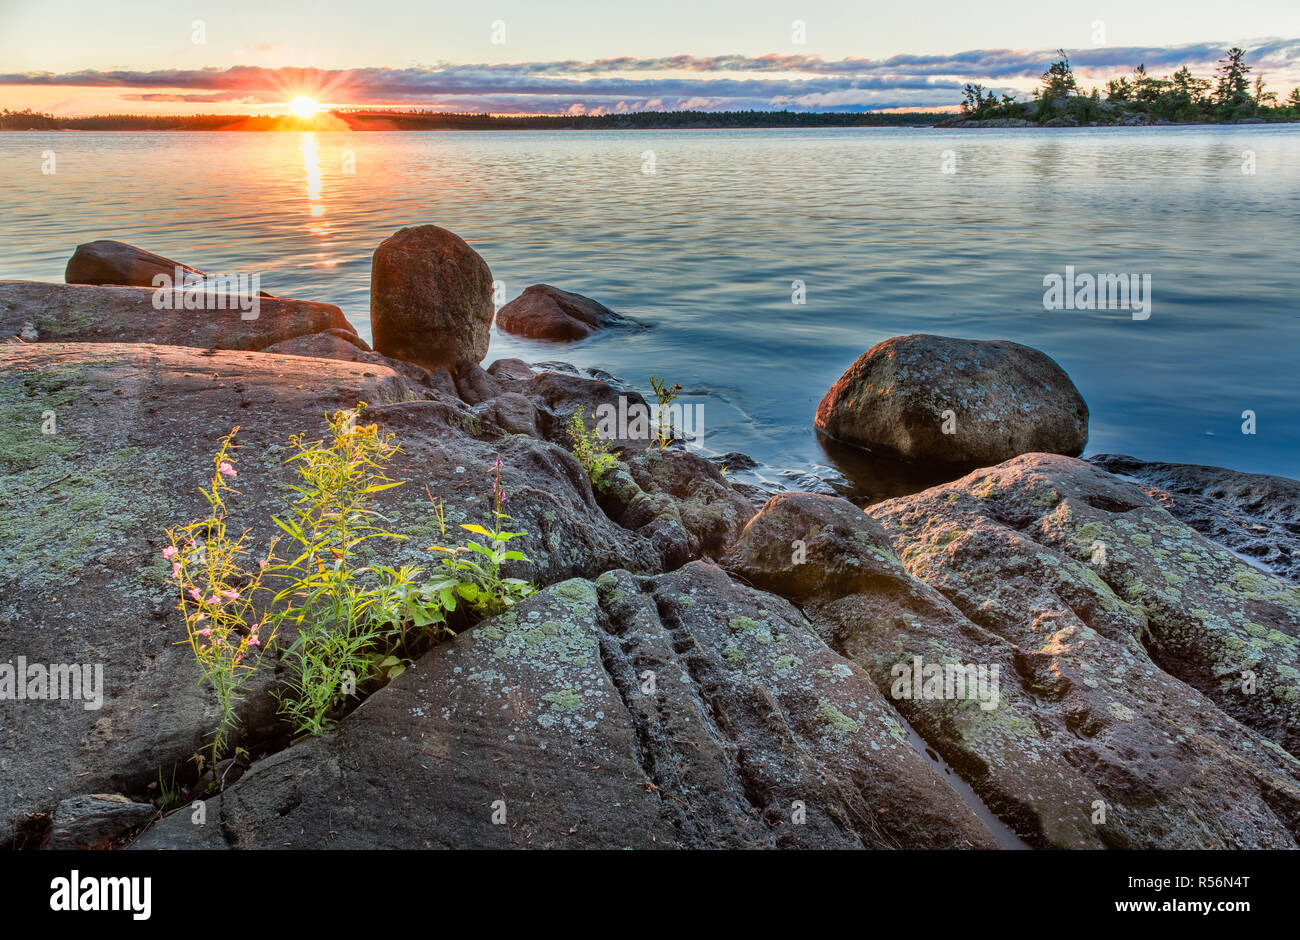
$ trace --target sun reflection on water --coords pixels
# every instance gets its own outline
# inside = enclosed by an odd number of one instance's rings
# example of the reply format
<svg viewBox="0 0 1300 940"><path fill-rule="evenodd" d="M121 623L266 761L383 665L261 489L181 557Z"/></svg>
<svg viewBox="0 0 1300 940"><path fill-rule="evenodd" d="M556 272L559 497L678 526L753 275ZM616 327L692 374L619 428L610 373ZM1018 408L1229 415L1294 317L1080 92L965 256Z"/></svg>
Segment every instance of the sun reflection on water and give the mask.
<svg viewBox="0 0 1300 940"><path fill-rule="evenodd" d="M316 140L313 133L308 132L301 135L301 148L303 156L307 183L307 194L311 215L316 218L326 213L322 200L322 177Z"/></svg>

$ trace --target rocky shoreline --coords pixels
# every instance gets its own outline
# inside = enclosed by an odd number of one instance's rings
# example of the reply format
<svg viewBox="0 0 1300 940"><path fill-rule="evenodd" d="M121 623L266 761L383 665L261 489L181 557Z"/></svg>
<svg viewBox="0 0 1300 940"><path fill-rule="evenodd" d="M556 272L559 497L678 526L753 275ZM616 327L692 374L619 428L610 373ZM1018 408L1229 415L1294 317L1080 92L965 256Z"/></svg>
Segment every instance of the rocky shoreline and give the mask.
<svg viewBox="0 0 1300 940"><path fill-rule="evenodd" d="M451 233L407 230L376 263L378 316L391 326L370 350L333 305L266 297L253 321L231 311L157 312L137 257L93 286L0 282L0 394L9 420L0 436L1 661L104 664L103 708L62 701L13 703L0 738L0 842L14 847L250 848L491 847L681 848L1296 848L1300 828L1300 482L1109 455L1081 460L1088 411L1065 374L1036 349L931 337L900 337L865 353L819 408L818 424L844 441L954 466L942 483L863 508L834 495L745 482L743 457L718 460L630 435L611 441L618 462L594 484L565 432L573 414L645 399L579 371L501 359L485 368L487 264ZM436 499L451 523L479 520L492 500L495 461L528 560L511 570L541 590L427 651L323 735L290 742L271 696L281 673L264 671L240 707L247 757L203 778L188 763L212 727L214 703L198 686L163 549L166 528L201 511L196 486L218 440L239 424L239 491L232 517L258 542L275 534L270 518L292 478L285 441L363 400L364 419L397 436L396 487L376 496L391 529L410 537L376 563L428 565ZM527 329L572 335L619 325L613 310L549 287L516 309ZM982 667L995 684L958 696L929 694L925 665ZM989 423L966 432L966 411Z"/></svg>

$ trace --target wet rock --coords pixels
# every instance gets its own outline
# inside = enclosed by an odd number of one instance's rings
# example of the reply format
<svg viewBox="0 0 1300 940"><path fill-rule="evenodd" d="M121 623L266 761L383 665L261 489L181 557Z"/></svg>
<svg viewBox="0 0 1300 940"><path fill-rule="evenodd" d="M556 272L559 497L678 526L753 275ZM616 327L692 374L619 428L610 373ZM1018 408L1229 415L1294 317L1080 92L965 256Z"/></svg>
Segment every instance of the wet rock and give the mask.
<svg viewBox="0 0 1300 940"><path fill-rule="evenodd" d="M251 299L214 294L229 309L160 309L155 306L155 291L149 288L85 286L23 281L0 281L0 335L19 335L29 328L36 330L36 342L152 343L210 349L259 350L292 338L332 330L355 332L338 307L328 304L276 298L259 298L255 318L251 309L243 310L238 305Z"/></svg>
<svg viewBox="0 0 1300 940"><path fill-rule="evenodd" d="M496 324L502 331L523 337L563 341L582 339L606 328L627 325L631 322L598 302L589 298L544 284L528 286L519 297L502 307L496 314Z"/></svg>
<svg viewBox="0 0 1300 940"><path fill-rule="evenodd" d="M1088 460L1109 472L1136 480L1148 495L1177 518L1209 539L1294 582L1300 581L1300 482L1279 476L1245 473L1217 467L1140 461L1129 456L1099 455Z"/></svg>
<svg viewBox="0 0 1300 940"><path fill-rule="evenodd" d="M83 850L107 848L136 828L150 821L157 813L155 807L147 803L136 803L118 794L92 794L60 800L54 812L48 848L56 850Z"/></svg>
<svg viewBox="0 0 1300 940"><path fill-rule="evenodd" d="M161 274L166 275L169 284L175 281L177 268L181 269L185 285L202 281L206 276L202 271L128 244L113 240L97 240L77 246L65 269L65 282L70 284L149 287L155 287L154 276Z"/></svg>
<svg viewBox="0 0 1300 940"><path fill-rule="evenodd" d="M458 236L434 225L422 225L402 229L380 244L373 257L370 310L374 350L388 356L418 364L432 371L481 361L487 352L493 313L491 272L486 262Z"/></svg>
<svg viewBox="0 0 1300 940"><path fill-rule="evenodd" d="M912 460L968 467L990 465L1030 451L1080 455L1087 441L1088 408L1068 376L1049 356L1035 349L1006 341L976 341L922 334L887 339L861 356L824 396L816 412L815 427L837 441Z"/></svg>

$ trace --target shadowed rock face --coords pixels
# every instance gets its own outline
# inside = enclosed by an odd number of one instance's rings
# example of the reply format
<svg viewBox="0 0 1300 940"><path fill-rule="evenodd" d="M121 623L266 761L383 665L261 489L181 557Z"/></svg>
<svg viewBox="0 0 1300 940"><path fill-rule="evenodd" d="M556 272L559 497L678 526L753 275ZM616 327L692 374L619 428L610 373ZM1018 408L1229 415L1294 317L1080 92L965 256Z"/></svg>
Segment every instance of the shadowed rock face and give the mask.
<svg viewBox="0 0 1300 940"><path fill-rule="evenodd" d="M220 802L220 826L235 847L565 847L569 848L658 847L992 847L992 836L925 759L911 747L887 703L862 671L827 648L795 609L779 598L739 586L712 565L698 562L658 579L639 579L622 570L558 584L427 654L417 665L368 700L331 735L302 744L255 766ZM178 844L193 830L188 813L177 813L157 828L144 845ZM504 811L505 824L493 824L493 811Z"/></svg>
<svg viewBox="0 0 1300 940"><path fill-rule="evenodd" d="M595 300L541 283L527 287L519 297L502 307L497 313L496 324L502 331L524 337L566 341L584 338L607 327L625 324L630 322Z"/></svg>
<svg viewBox="0 0 1300 940"><path fill-rule="evenodd" d="M202 271L128 244L113 240L98 240L77 246L65 269L65 282L69 284L153 287L155 275L163 274L174 280L176 268L181 268L184 277L199 281L206 277Z"/></svg>
<svg viewBox="0 0 1300 940"><path fill-rule="evenodd" d="M370 310L374 349L387 356L419 364L430 370L480 362L487 353L493 312L491 272L486 262L458 236L435 225L405 227L379 245L373 256Z"/></svg>
<svg viewBox="0 0 1300 940"><path fill-rule="evenodd" d="M184 310L155 308L155 289L137 287L100 287L21 281L0 281L0 336L23 336L27 342L154 343L175 346L239 350L260 350L284 340L333 329L349 333L356 333L336 305L267 297L258 298L255 318L238 307L240 297L219 295L229 309Z"/></svg>
<svg viewBox="0 0 1300 940"><path fill-rule="evenodd" d="M1111 473L1135 479L1151 498L1174 516L1208 538L1254 560L1275 573L1300 582L1300 481L1278 476L1246 473L1211 466L1146 462L1122 455L1098 455L1088 460Z"/></svg>
<svg viewBox="0 0 1300 940"><path fill-rule="evenodd" d="M1047 452L1078 456L1087 444L1088 408L1068 376L1052 359L1040 351L1008 341L977 341L922 334L887 339L861 356L820 401L815 420L816 428L838 441L908 459L964 467L990 465L1028 452Z"/></svg>

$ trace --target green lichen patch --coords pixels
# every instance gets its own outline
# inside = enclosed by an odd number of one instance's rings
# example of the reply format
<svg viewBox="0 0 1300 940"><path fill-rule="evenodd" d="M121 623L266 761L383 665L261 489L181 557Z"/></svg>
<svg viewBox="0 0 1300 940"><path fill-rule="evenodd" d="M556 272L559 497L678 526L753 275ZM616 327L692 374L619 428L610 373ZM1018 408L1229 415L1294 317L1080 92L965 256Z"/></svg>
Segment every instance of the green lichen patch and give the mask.
<svg viewBox="0 0 1300 940"><path fill-rule="evenodd" d="M575 711L581 707L582 699L581 693L577 690L572 688L567 688L559 692L551 693L542 696L543 700L549 703L558 711Z"/></svg>
<svg viewBox="0 0 1300 940"><path fill-rule="evenodd" d="M735 632L749 635L755 642L765 645L772 643L773 636L768 625L746 616L739 616L730 619L728 623L730 629Z"/></svg>
<svg viewBox="0 0 1300 940"><path fill-rule="evenodd" d="M845 715L842 711L825 699L819 699L815 716L818 721L841 733L852 733L860 730L858 722Z"/></svg>

